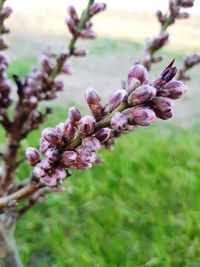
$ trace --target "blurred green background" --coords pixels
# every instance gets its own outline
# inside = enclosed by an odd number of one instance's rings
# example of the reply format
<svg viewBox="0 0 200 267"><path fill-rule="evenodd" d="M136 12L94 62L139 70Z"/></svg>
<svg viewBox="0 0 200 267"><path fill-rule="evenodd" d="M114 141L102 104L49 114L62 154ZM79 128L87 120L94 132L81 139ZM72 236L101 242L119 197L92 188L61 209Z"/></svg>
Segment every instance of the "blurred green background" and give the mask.
<svg viewBox="0 0 200 267"><path fill-rule="evenodd" d="M199 76L200 70L199 66L190 72L192 80L188 82L189 92L183 99L175 102L174 118L170 121L157 121L152 127L140 127L134 132L119 139L113 151L100 151L105 163L83 172L75 171L72 177L65 182L66 189L64 193L49 194L45 202L37 205L18 222L16 233L17 242L22 260L25 266L34 267L133 267L137 266L156 267L200 267L200 137ZM156 21L153 15L148 15L148 27L145 28L143 15L109 11L110 13L100 16L96 26L100 33L100 38L91 42L79 42L78 47L87 47L88 55L85 59L71 59L74 70L72 77L65 78L66 89L51 105L54 110L49 119L42 127L50 126L54 127L57 123L66 119L68 109L71 104L76 105L86 113L88 109L83 100L84 91L87 87L92 86L101 92L104 101L113 90L117 89L132 63L142 56L142 40L146 35L157 34ZM30 30L25 22L30 14L19 10L10 23L13 32L10 36L11 46L10 55L14 59L8 71L10 77L14 72L23 76L33 67L37 65L37 57L41 51L43 46L51 45L53 51L66 46L68 39L55 23L56 16L46 18L46 24L41 24L40 30L37 22L45 22L45 17L40 16L30 20ZM175 58L178 66L182 64L182 57L185 52L200 52L199 35L199 16L195 15L185 25L185 37L182 43L184 22L177 23L171 33L171 45L158 54L165 54L165 61L154 66L150 75L150 79L160 72L165 65ZM34 131L24 143L22 147L31 146L38 146L41 131ZM18 179L24 179L28 175L30 168L27 164L23 164L18 171ZM123 31L114 31L112 25L117 28L123 21ZM51 22L52 30L44 26ZM191 35L195 32L196 38L191 39ZM64 18L59 16L58 23ZM44 104L41 109L48 105Z"/></svg>

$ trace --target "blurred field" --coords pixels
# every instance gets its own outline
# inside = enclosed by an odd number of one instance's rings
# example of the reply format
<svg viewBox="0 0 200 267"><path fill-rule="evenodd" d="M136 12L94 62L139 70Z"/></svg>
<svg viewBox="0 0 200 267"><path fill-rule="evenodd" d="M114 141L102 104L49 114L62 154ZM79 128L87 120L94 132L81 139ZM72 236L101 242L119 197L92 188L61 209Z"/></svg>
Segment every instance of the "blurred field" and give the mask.
<svg viewBox="0 0 200 267"><path fill-rule="evenodd" d="M66 192L61 194L52 194L47 197L47 201L37 206L19 221L17 229L17 239L21 256L25 266L34 267L139 267L200 267L200 261L200 176L200 135L199 78L200 66L191 71L192 81L188 82L189 92L181 101L175 102L174 118L170 121L157 121L153 127L145 128L138 128L135 132L120 139L112 152L102 151L105 163L85 172L76 172L66 183ZM85 59L71 59L74 73L71 77L65 78L66 89L53 104L54 112L44 126L55 126L58 122L66 119L67 110L70 104L76 104L86 112L87 108L83 100L84 91L87 87L92 86L100 91L104 101L111 92L120 86L120 81L125 77L129 67L142 56L142 41L146 35L156 34L158 30L156 21L152 15L108 11L96 19L96 29L100 34L100 38L95 41L78 43L78 46L87 47L89 54ZM66 47L68 38L63 21L65 9L58 12L50 10L44 11L40 10L36 13L23 13L18 10L9 21L13 33L8 37L11 43L10 56L14 59L8 71L10 78L13 73L17 73L23 76L33 67L37 65L37 57L49 44L55 51ZM155 65L150 75L150 79L158 74L171 59L175 58L179 67L184 52L200 52L200 22L199 17L194 15L191 20L179 22L172 30L171 43L163 52L166 58L164 63ZM29 137L28 141L23 141L23 146L38 146L39 132L34 132ZM28 175L30 169L26 163L19 169L18 178L22 179ZM145 26L148 19L148 28Z"/></svg>

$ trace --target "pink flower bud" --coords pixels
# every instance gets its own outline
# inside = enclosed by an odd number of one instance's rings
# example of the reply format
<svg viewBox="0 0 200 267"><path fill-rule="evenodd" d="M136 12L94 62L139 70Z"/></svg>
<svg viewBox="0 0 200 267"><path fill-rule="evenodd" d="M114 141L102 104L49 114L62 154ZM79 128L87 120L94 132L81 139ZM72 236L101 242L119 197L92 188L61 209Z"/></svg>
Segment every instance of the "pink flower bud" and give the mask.
<svg viewBox="0 0 200 267"><path fill-rule="evenodd" d="M53 128L47 128L43 130L42 133L42 137L44 137L49 143L57 146L58 145L61 143L61 135L59 135L57 131Z"/></svg>
<svg viewBox="0 0 200 267"><path fill-rule="evenodd" d="M103 143L106 142L109 138L111 133L111 129L109 128L103 128L101 129L95 133L95 137L101 142L99 143Z"/></svg>
<svg viewBox="0 0 200 267"><path fill-rule="evenodd" d="M147 74L147 70L146 69L143 65L137 64L135 65L134 65L129 69L128 74L128 83L130 83L133 78L134 78L140 81L141 85L142 84L145 82Z"/></svg>
<svg viewBox="0 0 200 267"><path fill-rule="evenodd" d="M69 166L75 162L77 158L77 153L74 151L66 151L62 154L61 161L63 165L64 163L64 166Z"/></svg>
<svg viewBox="0 0 200 267"><path fill-rule="evenodd" d="M50 149L46 150L45 154L49 162L54 162L59 159L59 150L55 148L48 148Z"/></svg>
<svg viewBox="0 0 200 267"><path fill-rule="evenodd" d="M94 137L87 137L89 138L84 138L82 141L82 146L87 148L93 152L95 152L99 150L100 150L101 146L101 145L98 139Z"/></svg>
<svg viewBox="0 0 200 267"><path fill-rule="evenodd" d="M49 72L50 74L53 68L53 65L50 60L49 57L48 57L45 55L43 55L41 61L41 66L43 71L49 74Z"/></svg>
<svg viewBox="0 0 200 267"><path fill-rule="evenodd" d="M7 6L8 7L4 7L1 11L0 14L0 20L2 21L8 18L12 12L12 9L11 8Z"/></svg>
<svg viewBox="0 0 200 267"><path fill-rule="evenodd" d="M60 167L57 167L54 172L53 175L56 176L57 179L59 180L63 180L67 175L67 174L64 168Z"/></svg>
<svg viewBox="0 0 200 267"><path fill-rule="evenodd" d="M159 96L168 97L172 99L177 99L184 95L187 90L187 88L182 81L177 81L173 80L169 82L165 84L165 85L158 93Z"/></svg>
<svg viewBox="0 0 200 267"><path fill-rule="evenodd" d="M58 124L55 129L56 130L58 134L62 136L64 131L64 123L62 122Z"/></svg>
<svg viewBox="0 0 200 267"><path fill-rule="evenodd" d="M78 133L80 136L81 137L85 137L93 133L95 126L95 120L93 116L87 115L83 117L82 117L78 124Z"/></svg>
<svg viewBox="0 0 200 267"><path fill-rule="evenodd" d="M39 161L40 163L40 158L38 150L34 148L30 147L29 146L26 150L26 159L29 161L32 166L35 166Z"/></svg>
<svg viewBox="0 0 200 267"><path fill-rule="evenodd" d="M69 117L69 121L74 125L76 125L79 121L81 118L81 114L79 109L75 107L71 107L69 110L68 117Z"/></svg>
<svg viewBox="0 0 200 267"><path fill-rule="evenodd" d="M126 94L126 91L122 89L117 90L114 94L113 93L110 97L107 104L105 106L103 112L105 114L111 113L112 111L120 105L124 98Z"/></svg>
<svg viewBox="0 0 200 267"><path fill-rule="evenodd" d="M62 91L64 87L64 83L63 82L59 80L55 80L53 84L57 92L58 91Z"/></svg>
<svg viewBox="0 0 200 267"><path fill-rule="evenodd" d="M149 85L143 85L137 88L129 95L128 99L128 103L131 105L137 105L149 100L155 97L157 92L156 88L153 87Z"/></svg>
<svg viewBox="0 0 200 267"><path fill-rule="evenodd" d="M127 118L126 116L121 113L117 112L119 113L117 113L112 117L111 121L111 125L112 129L114 129L119 131L123 131L127 130L128 123Z"/></svg>
<svg viewBox="0 0 200 267"><path fill-rule="evenodd" d="M63 136L65 140L66 143L67 141L67 143L71 141L75 136L76 132L76 128L74 126L71 121L68 121L64 123L64 129Z"/></svg>
<svg viewBox="0 0 200 267"><path fill-rule="evenodd" d="M65 62L69 55L69 52L67 51L61 51L57 56L57 62L60 62L58 63L63 64Z"/></svg>
<svg viewBox="0 0 200 267"><path fill-rule="evenodd" d="M164 120L166 120L172 117L172 101L171 103L170 99L163 97L156 97L156 98L152 100L154 110L157 116L158 117Z"/></svg>
<svg viewBox="0 0 200 267"><path fill-rule="evenodd" d="M86 30L82 30L81 34L80 32L80 37L84 39L95 39L97 36L97 34L93 31L90 29L84 29Z"/></svg>
<svg viewBox="0 0 200 267"><path fill-rule="evenodd" d="M73 166L74 168L82 170L88 169L92 167L92 164L87 162L82 162L80 158L78 158L76 162Z"/></svg>
<svg viewBox="0 0 200 267"><path fill-rule="evenodd" d="M90 16L93 16L98 13L106 9L106 4L101 2L96 2L94 3L90 6L89 13Z"/></svg>
<svg viewBox="0 0 200 267"><path fill-rule="evenodd" d="M75 35L77 31L77 27L75 22L71 17L66 19L66 23L69 29L69 31L73 34L71 35Z"/></svg>
<svg viewBox="0 0 200 267"><path fill-rule="evenodd" d="M155 112L151 109L147 107L139 106L141 107L137 107L133 108L132 113L133 111L133 119L136 125L147 126L151 124L156 120L156 116Z"/></svg>
<svg viewBox="0 0 200 267"><path fill-rule="evenodd" d="M90 149L80 146L80 148L79 146L77 150L78 154L78 155L81 161L87 163L94 163L96 161L96 157L95 153L90 150Z"/></svg>
<svg viewBox="0 0 200 267"><path fill-rule="evenodd" d="M86 50L82 49L76 49L76 47L73 51L73 55L77 57L82 57L86 55Z"/></svg>
<svg viewBox="0 0 200 267"><path fill-rule="evenodd" d="M85 94L85 98L89 106L92 105L97 104L101 101L101 97L99 93L94 89L92 87L88 87L90 88L86 89Z"/></svg>
<svg viewBox="0 0 200 267"><path fill-rule="evenodd" d="M61 69L61 73L68 75L71 75L72 73L72 69L70 64L64 64Z"/></svg>
<svg viewBox="0 0 200 267"><path fill-rule="evenodd" d="M56 186L57 182L57 177L54 175L48 176L50 175L45 175L45 176L41 178L43 179L41 179L43 183L49 186Z"/></svg>
<svg viewBox="0 0 200 267"><path fill-rule="evenodd" d="M46 173L46 172L43 166L43 162L41 162L36 165L35 166L33 172L33 176L38 177L38 178L43 177Z"/></svg>
<svg viewBox="0 0 200 267"><path fill-rule="evenodd" d="M45 154L46 150L52 147L52 144L45 139L46 138L41 138L40 143L40 149L43 154Z"/></svg>
<svg viewBox="0 0 200 267"><path fill-rule="evenodd" d="M75 7L70 5L71 6L68 6L67 10L70 17L75 21L79 20L78 19L78 17Z"/></svg>

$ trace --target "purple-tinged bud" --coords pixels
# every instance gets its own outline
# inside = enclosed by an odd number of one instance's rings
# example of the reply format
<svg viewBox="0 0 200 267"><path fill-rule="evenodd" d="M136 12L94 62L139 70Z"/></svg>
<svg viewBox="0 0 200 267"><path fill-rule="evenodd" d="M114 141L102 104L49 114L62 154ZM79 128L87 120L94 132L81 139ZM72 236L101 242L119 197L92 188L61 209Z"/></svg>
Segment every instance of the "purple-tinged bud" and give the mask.
<svg viewBox="0 0 200 267"><path fill-rule="evenodd" d="M100 95L96 90L91 87L90 86L87 90L86 88L85 94L85 98L89 106L92 105L98 104L101 100L101 96Z"/></svg>
<svg viewBox="0 0 200 267"><path fill-rule="evenodd" d="M166 120L172 117L172 101L171 103L170 99L163 97L156 97L156 98L152 100L153 107L155 112L158 118L159 117L161 119Z"/></svg>
<svg viewBox="0 0 200 267"><path fill-rule="evenodd" d="M128 99L128 103L131 105L137 105L145 102L146 101L153 99L156 95L157 91L156 88L149 85L143 85L137 88L129 95Z"/></svg>
<svg viewBox="0 0 200 267"><path fill-rule="evenodd" d="M56 82L55 80L53 84L57 92L58 91L62 91L64 87L64 83L62 81L58 80L56 80Z"/></svg>
<svg viewBox="0 0 200 267"><path fill-rule="evenodd" d="M49 160L45 158L45 159L42 160L40 164L41 164L42 168L47 171L51 169L52 163L53 162L47 161Z"/></svg>
<svg viewBox="0 0 200 267"><path fill-rule="evenodd" d="M54 172L53 175L56 176L57 179L59 180L63 180L67 175L67 174L64 168L60 167L57 167Z"/></svg>
<svg viewBox="0 0 200 267"><path fill-rule="evenodd" d="M136 107L132 109L133 118L134 122L136 125L147 126L151 124L156 120L156 116L155 112L151 109L147 107L139 106L141 107Z"/></svg>
<svg viewBox="0 0 200 267"><path fill-rule="evenodd" d="M29 146L26 150L26 158L30 163L33 167L34 166L38 163L40 162L40 158L38 150L34 148L30 147Z"/></svg>
<svg viewBox="0 0 200 267"><path fill-rule="evenodd" d="M120 89L118 90L110 96L110 97L107 104L104 106L103 111L103 112L105 115L112 112L115 109L121 104L126 94L126 91L122 89Z"/></svg>
<svg viewBox="0 0 200 267"><path fill-rule="evenodd" d="M89 115L85 115L87 116L82 117L78 124L78 133L80 136L81 137L85 137L93 133L94 132L95 124L96 123L94 117Z"/></svg>
<svg viewBox="0 0 200 267"><path fill-rule="evenodd" d="M11 8L7 6L8 7L4 7L0 12L0 20L2 21L8 18L12 12L12 9Z"/></svg>
<svg viewBox="0 0 200 267"><path fill-rule="evenodd" d="M81 113L79 109L75 107L72 107L69 109L68 118L69 116L69 120L72 124L76 126L76 125L79 121L81 118Z"/></svg>
<svg viewBox="0 0 200 267"><path fill-rule="evenodd" d="M66 23L69 29L69 31L73 34L71 35L75 35L77 32L77 27L75 22L71 17L66 19Z"/></svg>
<svg viewBox="0 0 200 267"><path fill-rule="evenodd" d="M74 126L71 121L68 121L64 123L64 128L63 137L65 138L65 142L67 142L67 143L71 141L75 136L76 132L76 128Z"/></svg>
<svg viewBox="0 0 200 267"><path fill-rule="evenodd" d="M69 52L67 51L61 51L57 56L57 62L61 64L63 64L65 62L69 55Z"/></svg>
<svg viewBox="0 0 200 267"><path fill-rule="evenodd" d="M177 68L176 67L172 67L175 60L173 60L165 69L157 78L152 81L151 85L158 89L159 89L165 85L167 83L173 79L176 74L177 70Z"/></svg>
<svg viewBox="0 0 200 267"><path fill-rule="evenodd" d="M186 8L191 7L194 5L194 0L183 0L179 1L181 3L179 3L182 7Z"/></svg>
<svg viewBox="0 0 200 267"><path fill-rule="evenodd" d="M43 55L41 61L41 66L43 71L49 74L50 74L53 69L53 65L49 58L50 57L48 57L45 55Z"/></svg>
<svg viewBox="0 0 200 267"><path fill-rule="evenodd" d="M68 6L67 10L70 17L75 21L79 20L78 19L78 17L75 7L70 5L71 6Z"/></svg>
<svg viewBox="0 0 200 267"><path fill-rule="evenodd" d="M128 74L128 83L130 83L133 78L134 78L140 81L140 82L142 85L145 81L147 76L147 72L146 68L143 65L137 64L135 65L134 65L129 69Z"/></svg>
<svg viewBox="0 0 200 267"><path fill-rule="evenodd" d="M44 168L43 167L42 161L41 163L38 163L34 168L33 172L33 176L40 178L41 177L45 176L46 172Z"/></svg>
<svg viewBox="0 0 200 267"><path fill-rule="evenodd" d="M165 86L158 92L158 96L168 97L172 99L177 99L179 98L186 93L187 89L187 88L184 84L184 83L180 81L173 80L165 84Z"/></svg>
<svg viewBox="0 0 200 267"><path fill-rule="evenodd" d="M127 117L121 113L117 112L112 118L111 121L111 125L112 129L118 130L119 131L123 131L127 130L128 124Z"/></svg>
<svg viewBox="0 0 200 267"><path fill-rule="evenodd" d="M46 156L48 161L52 163L53 162L57 161L59 158L59 150L55 148L51 148L47 150L46 149L45 156Z"/></svg>
<svg viewBox="0 0 200 267"><path fill-rule="evenodd" d="M76 47L73 51L73 55L77 57L81 57L86 56L86 50L84 49L76 49Z"/></svg>
<svg viewBox="0 0 200 267"><path fill-rule="evenodd" d="M95 133L95 137L99 140L100 143L102 143L106 142L109 138L111 133L111 129L109 128L103 128L101 129Z"/></svg>
<svg viewBox="0 0 200 267"><path fill-rule="evenodd" d="M56 130L58 134L62 136L64 131L64 123L62 122L58 124L55 129Z"/></svg>
<svg viewBox="0 0 200 267"><path fill-rule="evenodd" d="M88 169L92 167L92 164L90 163L81 161L81 160L79 157L76 162L73 166L74 168L82 170Z"/></svg>
<svg viewBox="0 0 200 267"><path fill-rule="evenodd" d="M43 154L45 154L45 153L47 150L48 149L52 147L52 144L46 140L46 139L42 137L40 141L40 149Z"/></svg>
<svg viewBox="0 0 200 267"><path fill-rule="evenodd" d="M50 175L52 176L46 175L43 177L41 178L43 179L41 179L43 183L49 186L53 186L52 187L57 185L57 179L56 175Z"/></svg>
<svg viewBox="0 0 200 267"><path fill-rule="evenodd" d="M90 29L84 29L86 30L82 30L81 34L80 32L80 37L84 39L95 39L97 36L97 34L93 31Z"/></svg>
<svg viewBox="0 0 200 267"><path fill-rule="evenodd" d="M29 103L31 107L36 107L38 102L38 101L37 97L33 96L30 96L28 100Z"/></svg>
<svg viewBox="0 0 200 267"><path fill-rule="evenodd" d="M93 3L90 7L89 12L89 16L91 17L100 12L106 9L106 4L102 2L97 2Z"/></svg>
<svg viewBox="0 0 200 267"><path fill-rule="evenodd" d="M82 146L86 148L87 148L93 152L95 152L99 150L100 150L101 146L101 145L98 139L94 137L87 137L89 138L84 138L82 141Z"/></svg>
<svg viewBox="0 0 200 267"><path fill-rule="evenodd" d="M81 146L77 148L78 155L81 161L87 163L91 163L91 164L95 162L96 160L96 154L89 149Z"/></svg>
<svg viewBox="0 0 200 267"><path fill-rule="evenodd" d="M72 70L71 65L66 63L66 64L63 65L61 69L61 73L68 75L71 75L72 74Z"/></svg>
<svg viewBox="0 0 200 267"><path fill-rule="evenodd" d="M71 166L69 165L74 164L77 158L77 153L74 151L65 151L62 155L61 159L61 163L65 166Z"/></svg>
<svg viewBox="0 0 200 267"><path fill-rule="evenodd" d="M60 144L61 142L61 135L59 134L58 133L54 128L47 128L43 130L42 133L42 137L43 137L51 144L56 146Z"/></svg>

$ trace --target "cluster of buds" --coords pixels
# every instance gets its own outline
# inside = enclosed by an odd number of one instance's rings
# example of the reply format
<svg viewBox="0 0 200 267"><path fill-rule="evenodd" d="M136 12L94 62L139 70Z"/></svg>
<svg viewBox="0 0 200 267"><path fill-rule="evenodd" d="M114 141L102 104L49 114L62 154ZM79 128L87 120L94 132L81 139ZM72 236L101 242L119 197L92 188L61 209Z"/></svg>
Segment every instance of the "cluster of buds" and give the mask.
<svg viewBox="0 0 200 267"><path fill-rule="evenodd" d="M105 3L97 2L92 3L87 10L85 10L80 18L79 17L76 10L74 6L69 6L68 8L68 12L69 16L66 20L66 23L74 39L78 37L82 38L83 39L94 39L96 38L96 34L92 29L92 23L91 18L95 15L102 11L106 9L106 5ZM78 49L74 47L72 48L70 52L71 53L75 56L85 56L86 52L84 49Z"/></svg>
<svg viewBox="0 0 200 267"><path fill-rule="evenodd" d="M182 9L189 8L193 6L194 2L194 0L169 0L169 10L167 13L163 14L161 10L158 10L156 13L157 18L161 26L161 30L159 34L159 35L152 38L147 38L145 44L145 56L143 62L143 64L149 71L152 63L156 63L162 61L164 57L160 56L155 56L154 54L160 49L167 44L167 43L169 39L169 34L167 30L167 28L171 25L175 23L176 19L185 19L189 17L189 13L182 11Z"/></svg>
<svg viewBox="0 0 200 267"><path fill-rule="evenodd" d="M43 130L40 144L40 150L43 155L43 159L39 156L39 151L33 148L28 148L26 157L32 166L34 166L33 177L38 178L43 183L50 186L54 186L60 183L63 179L71 174L70 169L80 169L82 170L90 168L97 160L96 154L103 144L105 148L110 149L114 143L114 138L124 133L130 132L137 126L149 126L158 118L166 120L172 117L172 106L171 99L178 99L185 93L187 89L183 83L173 79L177 71L172 62L163 72L150 83L146 81L147 70L141 65L135 65L129 70L126 85L126 90L122 89L117 90L109 99L105 105L102 105L100 95L95 89L90 88L86 90L85 99L88 104L92 114L81 117L80 110L73 106L69 111L68 118L65 122L59 124L54 128L48 128Z"/></svg>
<svg viewBox="0 0 200 267"><path fill-rule="evenodd" d="M190 77L186 72L194 66L198 64L200 64L200 54L191 54L193 55L188 55L184 57L183 62L183 67L179 69L178 73L177 78L181 80L189 80L190 78Z"/></svg>
<svg viewBox="0 0 200 267"><path fill-rule="evenodd" d="M9 29L4 26L4 21L9 17L12 12L12 9L11 8L7 6L8 7L3 7L1 11L0 12L0 32L1 36L3 34L9 33ZM0 37L0 50L4 50L4 49L8 48L8 45L7 45L2 37Z"/></svg>
<svg viewBox="0 0 200 267"><path fill-rule="evenodd" d="M6 57L1 53L0 56L0 115L2 116L6 115L7 111L7 109L11 103L10 94L11 88L11 84L7 77L6 71L9 65L9 63Z"/></svg>
<svg viewBox="0 0 200 267"><path fill-rule="evenodd" d="M54 77L54 72L55 70L60 74L64 73L62 74L71 75L71 69L70 65L66 63L68 56L68 52L62 52L57 55L54 61L47 55L43 55L41 62L41 66L40 70L34 69L31 74L26 77L24 85L23 85L20 93L21 101L23 102L23 106L31 110L35 108L39 101L47 100L51 100L57 97L57 92L62 91L64 86L63 82ZM58 71L58 67L60 68Z"/></svg>

